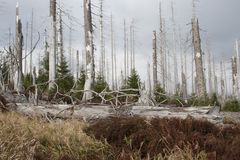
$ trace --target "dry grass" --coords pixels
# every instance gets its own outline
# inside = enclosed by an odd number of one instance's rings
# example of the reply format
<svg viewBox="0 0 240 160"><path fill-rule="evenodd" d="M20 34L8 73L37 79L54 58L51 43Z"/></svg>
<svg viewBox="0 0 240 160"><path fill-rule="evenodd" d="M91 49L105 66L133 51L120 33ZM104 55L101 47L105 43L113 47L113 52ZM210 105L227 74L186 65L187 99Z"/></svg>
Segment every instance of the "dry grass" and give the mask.
<svg viewBox="0 0 240 160"><path fill-rule="evenodd" d="M5 114L0 114L0 160L17 160L15 159L23 160L29 160L33 159L42 160L60 160L97 159L108 158L105 156L112 155L108 153L109 149L108 146L89 137L84 133L83 134L82 128L86 126L82 123L77 121L68 121L60 123L46 123L39 119L30 119L13 113Z"/></svg>

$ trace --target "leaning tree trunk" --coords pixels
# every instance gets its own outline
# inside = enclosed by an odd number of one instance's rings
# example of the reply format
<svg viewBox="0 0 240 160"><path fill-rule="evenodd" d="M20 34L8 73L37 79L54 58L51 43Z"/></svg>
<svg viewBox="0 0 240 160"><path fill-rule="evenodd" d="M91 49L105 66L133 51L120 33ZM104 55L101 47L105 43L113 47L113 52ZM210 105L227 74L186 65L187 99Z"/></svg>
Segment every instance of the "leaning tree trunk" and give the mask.
<svg viewBox="0 0 240 160"><path fill-rule="evenodd" d="M86 80L84 88L85 91L83 97L82 101L86 102L92 99L92 92L89 91L92 90L94 83L95 74L94 61L94 57L93 38L93 29L92 24L91 5L91 0L85 0L83 1L84 11L84 21L85 39L85 43L86 61Z"/></svg>

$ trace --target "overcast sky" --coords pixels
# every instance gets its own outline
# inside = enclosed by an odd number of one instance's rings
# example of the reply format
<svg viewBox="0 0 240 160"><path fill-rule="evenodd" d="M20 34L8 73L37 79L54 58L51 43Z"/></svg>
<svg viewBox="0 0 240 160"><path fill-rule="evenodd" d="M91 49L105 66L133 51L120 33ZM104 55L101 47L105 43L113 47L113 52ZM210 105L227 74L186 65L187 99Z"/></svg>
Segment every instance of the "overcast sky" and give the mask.
<svg viewBox="0 0 240 160"><path fill-rule="evenodd" d="M104 12L105 34L107 48L109 48L110 24L110 15L113 14L114 27L116 39L117 53L122 55L123 41L123 21L125 18L129 25L131 21L134 18L136 26L136 48L137 68L142 75L144 75L143 71L146 72L146 65L152 53L152 30L159 30L159 0L104 0ZM196 8L201 30L203 50L205 50L206 39L209 39L211 46L211 50L215 55L218 62L221 59L228 61L234 52L234 41L240 37L240 19L238 18L240 13L240 0L199 0ZM24 28L25 28L27 21L30 21L31 17L31 10L34 9L34 30L39 31L42 35L48 23L49 7L49 0L19 0L20 4L20 11ZM75 49L81 50L84 43L83 37L82 16L83 18L82 0L61 0L61 3L58 2L66 13L74 17L73 24L74 31L73 34L73 45ZM15 10L16 0L0 0L0 18L1 22L0 27L0 46L6 46L8 41L8 29L10 26L12 31L14 34L15 15ZM173 0L175 11L175 15L177 27L177 31L181 30L181 34L184 39L190 35L191 26L187 24L191 23L192 11L192 0ZM172 25L171 18L171 0L162 0L162 8L163 16L166 21L166 29L169 39L169 43L171 44ZM95 31L95 44L99 43L98 30L99 21L97 16L98 12L99 0L92 0L94 5L93 10L94 14L93 19L96 26ZM69 23L66 14L64 19L65 25L65 49L67 51L69 35ZM97 44L96 54L98 57L99 52L99 48ZM37 48L41 49L42 45Z"/></svg>

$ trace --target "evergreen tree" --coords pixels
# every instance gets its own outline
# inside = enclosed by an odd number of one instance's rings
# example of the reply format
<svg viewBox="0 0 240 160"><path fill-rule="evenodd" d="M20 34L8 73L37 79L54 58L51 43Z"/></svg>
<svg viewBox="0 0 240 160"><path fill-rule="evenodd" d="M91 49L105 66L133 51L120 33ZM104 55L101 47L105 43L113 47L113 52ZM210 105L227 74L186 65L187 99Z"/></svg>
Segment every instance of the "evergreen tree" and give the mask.
<svg viewBox="0 0 240 160"><path fill-rule="evenodd" d="M26 91L31 85L32 87L32 78L31 74L27 73L29 74L24 75L23 78L23 86Z"/></svg>
<svg viewBox="0 0 240 160"><path fill-rule="evenodd" d="M63 93L69 92L72 88L74 84L74 78L72 74L68 68L67 62L65 57L63 56L65 55L61 55L61 59L60 63L57 67L57 73L56 78L57 78L56 82L58 86L59 92L65 94Z"/></svg>
<svg viewBox="0 0 240 160"><path fill-rule="evenodd" d="M41 62L40 70L39 71L39 75L36 80L37 84L39 84L43 83L48 82L49 76L49 53L47 53ZM42 85L38 87L42 90L42 92L46 91L47 87L48 89L48 84L44 85Z"/></svg>
<svg viewBox="0 0 240 160"><path fill-rule="evenodd" d="M136 70L134 69L133 69L130 76L128 78L127 84L127 88L132 89L138 89L141 87L138 85L141 85L140 78L140 76L138 75Z"/></svg>
<svg viewBox="0 0 240 160"><path fill-rule="evenodd" d="M85 70L82 68L81 67L80 76L77 82L77 84L75 90L79 90L77 91L81 90L84 90L84 88L86 77ZM79 92L74 95L75 96L80 100L82 99L83 93L84 92Z"/></svg>
<svg viewBox="0 0 240 160"><path fill-rule="evenodd" d="M94 91L98 93L100 93L105 89L109 90L108 89L108 85L104 78L104 77L99 74L96 79L94 87Z"/></svg>
<svg viewBox="0 0 240 160"><path fill-rule="evenodd" d="M109 87L103 76L102 77L99 73L94 84L94 91L98 93L101 93L105 88L107 92L108 90L109 92ZM103 100L101 98L95 95L94 96L94 101L98 103L99 103Z"/></svg>
<svg viewBox="0 0 240 160"><path fill-rule="evenodd" d="M160 103L166 100L167 98L166 94L165 96L166 93L164 89L163 89L159 83L158 83L154 89L154 94L156 102Z"/></svg>
<svg viewBox="0 0 240 160"><path fill-rule="evenodd" d="M131 72L131 75L128 77L126 86L123 87L123 89L138 89L142 87L138 85L141 85L140 78L140 77L135 69L134 68ZM127 94L133 94L140 95L140 92L138 91L126 91ZM128 101L132 101L134 102L138 100L138 97L133 97L128 99L130 100Z"/></svg>

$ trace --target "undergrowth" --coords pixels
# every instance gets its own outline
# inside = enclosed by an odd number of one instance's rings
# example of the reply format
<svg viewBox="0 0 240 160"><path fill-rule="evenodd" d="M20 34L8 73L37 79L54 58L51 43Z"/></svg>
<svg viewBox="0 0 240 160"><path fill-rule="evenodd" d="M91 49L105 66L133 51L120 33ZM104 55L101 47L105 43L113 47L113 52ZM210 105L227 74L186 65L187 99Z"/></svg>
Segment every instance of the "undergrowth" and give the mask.
<svg viewBox="0 0 240 160"><path fill-rule="evenodd" d="M0 160L29 160L33 159L38 160L177 160L182 159L186 160L225 159L238 159L240 156L239 150L240 146L240 125L235 125L228 127L224 127L220 128L206 121L196 120L190 117L184 120L178 119L157 119L147 120L143 118L136 117L130 118L111 118L99 120L93 124L87 125L79 121L73 120L58 122L48 123L42 119L26 117L15 113L0 113Z"/></svg>
<svg viewBox="0 0 240 160"><path fill-rule="evenodd" d="M40 119L31 119L13 113L5 114L0 114L0 160L17 160L15 159L23 160L28 160L32 159L41 160L78 160L85 159L83 160L96 159L108 159L108 156L112 157L111 156L108 145L95 140L87 136L81 129L85 126L83 123L76 121L68 121L60 123L47 123Z"/></svg>

